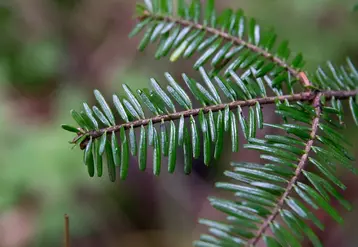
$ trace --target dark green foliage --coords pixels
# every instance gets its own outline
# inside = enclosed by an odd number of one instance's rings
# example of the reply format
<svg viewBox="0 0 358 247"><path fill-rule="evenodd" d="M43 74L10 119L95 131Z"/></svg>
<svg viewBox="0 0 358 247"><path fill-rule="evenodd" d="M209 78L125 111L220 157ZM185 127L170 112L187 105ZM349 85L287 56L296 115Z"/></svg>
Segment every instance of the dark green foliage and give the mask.
<svg viewBox="0 0 358 247"><path fill-rule="evenodd" d="M261 78L267 75L275 78L273 85L279 88L284 81L291 88L293 84L299 80L296 73L291 79L287 80L292 72L290 68L300 70L305 63L302 54L292 55L286 40L275 46L276 35L271 32L263 32L254 19L246 17L241 9L234 11L226 9L221 13L217 13L214 7L215 3L211 0L202 5L199 1L194 1L190 5L181 0L175 11L171 11L161 1L151 1L138 8L139 22L130 34L130 38L143 30L145 34L139 46L141 51L150 43L155 43L159 36L161 41L156 54L156 58L160 58L170 54L170 61L174 62L181 57L189 58L197 51L202 53L193 66L197 70L207 64L211 66L210 76L214 76L221 72L225 77L229 76L231 71L242 70L247 72L247 76ZM214 98L218 100L214 93ZM173 2L169 0L164 2Z"/></svg>
<svg viewBox="0 0 358 247"><path fill-rule="evenodd" d="M187 3L183 0L146 0L144 5L137 5L138 23L129 36L134 36L143 30L144 34L138 49L143 50L150 43L158 43L158 48L154 57L159 58L169 55L172 63L181 57L189 58L197 51L200 55L194 66L200 76L199 82L182 73L182 82L165 73L168 86L150 78L150 88L140 89L135 92L127 85L122 85L126 97L112 96L113 105L106 100L97 89L94 93L99 105L91 108L85 103L80 113L72 109L71 114L79 128L62 124L63 129L78 134L72 142L84 149L84 160L90 176L102 176L103 161L106 160L110 180L115 182L119 167L119 176L123 181L128 175L130 155L138 158L139 170L146 171L148 146L153 148L153 173L158 177L166 165L169 173L173 173L176 167L179 145L183 151L184 174L191 174L193 159L203 154L205 164L209 166L213 159L219 159L224 149L224 137L226 133L230 134L232 152L239 152L239 139L241 135L246 139L243 147L260 152L260 157L267 164L243 163L232 163L232 169L224 173L230 181L216 183L216 187L234 193L234 199L229 200L210 197L210 202L214 208L227 215L225 223L202 219L198 222L209 227L209 234L203 234L193 245L202 247L227 246L255 246L261 239L268 246L301 246L300 242L307 237L314 246L322 246L308 222L323 230L324 226L315 215L316 211L322 209L336 221L342 224L342 218L330 202L333 197L344 207L350 211L351 205L340 194L346 187L334 173L339 165L356 173L356 168L351 164L354 159L346 150L347 141L336 129L342 129L346 121L344 111L350 112L358 126L358 71L348 58L345 65L336 66L329 62L311 75L302 71L304 63L302 53L292 56L286 40L275 46L276 36L273 32L264 32L254 19L247 18L242 11L225 10L221 13L216 13L214 0L209 0L204 4L197 0ZM264 123L263 108L265 104L276 105L275 112L282 117L282 124ZM256 134L263 128L275 128L285 134L268 134L262 139L256 138ZM168 163L164 164L161 156L168 156ZM344 109L342 100L347 100L348 109ZM136 130L140 130L138 144ZM194 109L196 103L200 104L200 108ZM209 73L204 67L210 67Z"/></svg>
<svg viewBox="0 0 358 247"><path fill-rule="evenodd" d="M355 4L353 8L353 11L358 11L358 4Z"/></svg>
<svg viewBox="0 0 358 247"><path fill-rule="evenodd" d="M219 81L224 85L229 86L231 78L225 79L214 78L210 79L203 68L200 68L202 80L207 87L183 74L183 80L188 82L187 86L191 92L204 92L196 95L198 100L204 108L199 112L192 107L192 101L189 95L169 73L164 73L171 86L167 87L169 93L161 87L155 79L151 79L151 89L138 90L136 94L126 85L122 86L129 99L113 95L113 107L106 100L99 91L95 90L95 95L100 107L94 106L94 115L88 105L84 103L84 108L88 121L74 110L71 111L74 119L85 132L78 134L83 135L98 133L92 141L100 146L99 154L103 156L104 144L110 135L113 159L116 166L122 167L127 165L128 155L139 156L141 171L147 166L144 164L147 146L155 146L155 138L158 138L161 155L171 157L169 164L169 172L174 172L175 166L173 152L176 157L177 145L183 145L187 134L190 139L190 148L192 155L190 159L199 157L201 150L200 134L204 137L204 151L205 163L209 165L212 155L211 150L213 149L215 158L218 159L223 150L223 144L224 132L232 132L232 148L236 153L239 149L238 142L239 135L238 126L242 127L245 138L254 137L258 127L262 127L262 108L257 104L253 104L246 119L240 110L236 114L227 102L220 111L212 107L222 103L225 99L220 97L219 92L225 94L226 86L220 87L215 82ZM176 119L181 118L177 128L172 120L170 131L179 132L169 134L165 122L171 119L157 118L149 118L145 115L146 109L157 115L160 111L163 114L174 114ZM240 87L229 89L237 95L243 95L245 90L248 92L248 85L243 83ZM134 128L142 126L141 141L138 147ZM127 129L128 137L122 133L119 141L114 133ZM63 125L64 129L73 132L80 132L74 127ZM121 168L121 178L125 178L127 168ZM183 108L182 114L177 111L174 102ZM140 94L148 90L148 96L144 99ZM123 120L126 124L111 124L112 121L119 122ZM188 127L184 121L185 117L190 119ZM155 124L161 124L157 133ZM198 124L195 118L201 114ZM231 73L232 77L238 77L235 73ZM191 130L188 133L184 132L187 128ZM101 157L97 161L100 167ZM115 112L119 117L115 119ZM186 171L191 170L188 165ZM230 102L233 98L226 99ZM236 119L240 120L238 125ZM265 92L260 93L266 96ZM148 129L144 128L148 124Z"/></svg>
<svg viewBox="0 0 358 247"><path fill-rule="evenodd" d="M71 132L76 133L80 132L78 131L80 130L74 127L69 125L63 124L61 127L65 130Z"/></svg>
<svg viewBox="0 0 358 247"><path fill-rule="evenodd" d="M274 157L269 163L264 165L249 163L232 163L233 171L224 172L232 181L228 183L220 182L216 184L218 188L234 192L238 199L233 202L215 198L210 200L214 207L228 215L228 219L233 217L246 223L239 226L232 225L223 229L221 222L210 222L210 229L222 230L228 235L224 238L215 234L212 236L223 246L227 240L234 241L242 241L244 245L256 243L260 237L268 238L270 243L276 241L282 246L298 246L303 234L311 240L314 246L321 246L317 237L306 227L302 228L304 220L310 220L319 227L323 227L310 209L306 208L306 203L315 210L322 209L338 222L342 224L342 219L338 213L330 204L331 196L338 196L342 205L349 209L350 205L338 193L331 183L345 190L345 187L334 174L335 166L340 165L348 159L345 155L347 151L341 146L341 151L329 149L329 147L322 148L322 152L317 152L314 158L309 157L307 165L297 166L299 162L305 154L305 146L301 145L306 139L306 135L298 136L287 132L288 136L273 136L269 135L264 139L249 139L249 144L244 144L245 148L257 150ZM258 223L270 228L274 233L276 239L267 236L257 236L258 229L250 227ZM319 116L312 116L311 112L312 108L309 104L304 104L302 114L307 114L309 123ZM303 127L306 121L302 123L296 122L295 127L310 136L311 130ZM302 172L309 182L305 184L299 181L297 177L292 175L298 172ZM212 242L201 239L194 244L197 246L203 246ZM332 140L324 131L319 131L316 135L327 139ZM284 193L295 191L299 197L288 196ZM315 172L307 171L306 167L317 167ZM312 146L309 154L313 153L316 146ZM270 216L274 216L273 221L267 222ZM247 237L248 232L257 237ZM290 113L285 113L285 117L290 118ZM288 210L284 209L283 205L288 205ZM318 124L326 124L326 120ZM203 223L207 225L207 221L199 221ZM326 150L332 154L328 156ZM324 110L321 114L327 114ZM280 222L281 217L284 223Z"/></svg>

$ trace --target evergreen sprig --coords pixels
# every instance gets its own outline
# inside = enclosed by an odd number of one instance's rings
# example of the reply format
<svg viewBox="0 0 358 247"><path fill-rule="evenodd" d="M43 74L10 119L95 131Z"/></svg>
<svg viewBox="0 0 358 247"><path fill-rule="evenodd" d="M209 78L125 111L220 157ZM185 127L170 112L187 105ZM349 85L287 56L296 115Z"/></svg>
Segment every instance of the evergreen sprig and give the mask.
<svg viewBox="0 0 358 247"><path fill-rule="evenodd" d="M237 200L232 201L216 198L209 199L214 208L227 214L228 223L213 221L202 219L199 222L208 226L212 236L202 235L199 241L195 241L195 246L255 246L262 238L267 246L299 246L305 235L310 240L314 246L322 246L319 239L304 221L308 220L321 229L325 228L312 212L321 209L325 210L333 219L340 223L344 222L337 211L329 204L330 196L335 197L346 209L351 209L350 203L343 199L331 183L342 189L346 188L343 183L333 174L338 163L342 164L355 173L357 171L351 164L352 158L341 144L334 146L336 132L329 133L327 130L332 123L328 117L322 119L322 115L332 115L331 111L324 107L321 98L322 94L317 94L312 104L303 104L299 110L294 104L286 107L307 116L302 123L296 119L295 124L270 125L273 127L282 129L287 132L287 136L268 135L263 139L250 139L244 148L262 151L261 159L270 162L264 165L249 163L232 163L233 171L226 171L225 175L233 181L231 183L223 182L216 183L217 188L233 192ZM275 238L266 234L268 228L274 233ZM315 169L315 173L307 169L308 165L312 165ZM300 177L305 177L309 183L300 182ZM287 111L284 116L291 119L291 114ZM320 147L319 144L329 144L325 147ZM309 120L310 126L306 126Z"/></svg>
<svg viewBox="0 0 358 247"><path fill-rule="evenodd" d="M130 34L130 38L145 29L145 33L138 48L142 52L150 43L159 42L158 48L155 54L156 59L166 56L171 52L170 61L176 61L179 57L190 58L197 51L202 54L193 65L196 70L209 63L212 68L209 75L216 75L222 71L224 76L230 76L230 71L247 70L247 75L253 74L257 77L262 77L269 74L275 78L274 84L281 84L285 79L290 79L287 83L291 85L298 81L307 86L300 73L305 63L301 53L292 56L288 41L284 40L275 48L277 36L272 30L263 32L255 19L246 17L241 9L234 11L228 8L221 13L217 13L214 7L214 0L209 0L205 5L196 0L188 4L184 1L178 1L176 10L170 1L147 1L145 6L137 5L139 22Z"/></svg>
<svg viewBox="0 0 358 247"><path fill-rule="evenodd" d="M120 179L127 179L130 156L137 157L140 171L147 169L147 155L149 146L153 148L153 174L160 175L162 168L162 156L168 156L167 170L171 173L175 172L178 146L183 146L184 172L188 175L192 169L192 159L199 157L203 148L204 164L209 165L213 158L219 159L223 149L224 132L229 132L231 137L231 150L236 153L239 149L239 136L241 132L247 141L243 148L261 151L260 157L268 164L232 163L232 170L224 173L232 181L216 183L216 187L233 192L235 196L233 200L209 198L213 207L227 215L227 223L201 219L200 223L208 226L210 235L204 234L193 245L203 247L226 246L255 246L261 239L269 246L300 246L300 241L307 237L314 246L321 246L321 242L306 221L310 221L320 229L325 228L314 214L314 210L323 209L337 222L342 223L342 218L330 203L331 197L336 198L345 208L350 209L350 204L343 199L336 187L343 190L347 187L335 176L335 168L340 164L356 174L356 170L351 163L354 159L346 150L346 141L337 130L344 128L344 112L342 100L348 100L350 111L354 121L358 126L358 71L348 58L345 65L336 66L329 62L312 74L303 71L304 60L301 54L292 57L287 42L283 42L274 50L276 36L272 31L262 32L255 20L246 18L242 11L225 10L220 14L215 12L214 1L210 0L204 5L195 0L188 4L183 0L146 0L144 4L137 7L138 23L130 35L135 35L145 30L139 49L143 50L148 44L159 40L156 58L164 57L171 52L171 61L175 61L180 57L189 58L196 50L201 56L194 65L201 77L198 81L182 73L183 86L168 73L164 73L168 83L165 87L154 78L150 79L150 87L134 91L127 85L123 85L124 96L113 95L111 104L98 90L94 91L98 105L90 107L85 102L81 111L70 111L79 128L63 124L64 129L78 134L72 142L79 145L84 151L84 161L91 177L103 175L104 154L110 181L116 181L118 167ZM272 104L276 106L275 112L282 117L283 124L264 123L262 105ZM256 139L256 132L264 127L282 130L282 135L266 135L264 139ZM241 110L248 107L247 117ZM202 106L195 109L196 101ZM273 236L269 236L268 229L272 230ZM210 71L204 68L210 66Z"/></svg>

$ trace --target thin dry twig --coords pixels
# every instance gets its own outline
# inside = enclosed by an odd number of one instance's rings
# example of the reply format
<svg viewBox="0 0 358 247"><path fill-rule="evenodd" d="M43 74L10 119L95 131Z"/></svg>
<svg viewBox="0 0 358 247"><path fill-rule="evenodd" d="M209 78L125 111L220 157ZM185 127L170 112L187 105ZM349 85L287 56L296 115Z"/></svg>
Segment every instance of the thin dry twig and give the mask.
<svg viewBox="0 0 358 247"><path fill-rule="evenodd" d="M66 213L64 216L64 246L66 247L70 247L70 238L69 221L69 217Z"/></svg>

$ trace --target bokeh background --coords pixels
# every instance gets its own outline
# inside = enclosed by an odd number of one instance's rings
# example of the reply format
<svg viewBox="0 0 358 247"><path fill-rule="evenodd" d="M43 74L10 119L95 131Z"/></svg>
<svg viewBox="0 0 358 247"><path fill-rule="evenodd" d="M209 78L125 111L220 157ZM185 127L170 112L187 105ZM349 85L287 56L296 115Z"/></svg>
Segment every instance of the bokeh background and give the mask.
<svg viewBox="0 0 358 247"><path fill-rule="evenodd" d="M84 101L94 104L93 89L98 88L109 97L113 92L121 93L121 83L126 83L135 88L146 87L149 77L155 77L162 81L164 72L169 71L178 77L183 71L192 75L191 62L183 61L173 64L164 59L155 61L153 46L142 54L135 51L139 38L128 39L128 34L135 24L134 13L136 0L0 0L0 247L49 246L63 246L63 217L64 213L70 214L72 246L80 247L105 246L111 247L190 246L192 241L205 229L197 224L197 217L221 219L222 215L211 208L206 199L208 195L218 195L213 186L215 181L222 179L222 171L228 167L230 161L257 161L257 153L242 150L239 154L228 153L220 160L207 169L200 159L194 162L194 173L190 176L185 176L182 171L182 157L178 161L178 168L175 175L168 175L164 170L160 178L154 178L149 168L147 173L138 172L136 162L133 158L128 181L110 183L107 177L90 179L82 162L82 154L78 149L72 150L68 142L74 137L59 128L61 123L72 123L69 112L72 108L79 109ZM242 8L267 28L274 27L280 37L290 40L292 50L304 53L307 61L307 69L311 70L329 60L340 64L348 55L358 65L358 12L352 11L356 0L219 0L217 4L218 10L227 7ZM357 222L358 218L358 179L345 171L338 171L339 175L349 188L343 194L356 206L354 212L346 212L337 205L345 219L344 225L338 225L320 211L319 216L327 226L325 233L317 232L325 246L358 246ZM354 144L351 151L358 158L357 138L358 132L350 126L344 134ZM265 111L265 121L277 121L272 109L268 107ZM347 125L352 126L352 120L347 119Z"/></svg>

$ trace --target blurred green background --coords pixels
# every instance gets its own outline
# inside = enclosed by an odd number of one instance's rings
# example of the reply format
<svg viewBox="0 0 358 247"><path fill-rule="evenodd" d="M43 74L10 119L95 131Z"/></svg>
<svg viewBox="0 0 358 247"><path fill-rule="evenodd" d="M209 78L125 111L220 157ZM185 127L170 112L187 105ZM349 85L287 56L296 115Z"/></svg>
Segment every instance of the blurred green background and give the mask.
<svg viewBox="0 0 358 247"><path fill-rule="evenodd" d="M89 179L82 161L82 154L78 149L72 150L68 142L74 137L59 128L61 123L72 123L69 113L71 108L79 109L84 101L94 103L92 92L97 87L108 96L115 92L120 93L121 83L126 83L135 88L147 86L148 77L158 77L161 81L166 70L178 76L183 72L192 74L191 63L185 60L171 65L166 59L156 61L153 57L153 46L143 53L137 53L136 48L140 37L128 40L128 34L135 23L134 16L135 0L0 0L0 214L0 247L45 246L63 246L63 217L64 213L70 214L72 246L80 247L103 246L189 246L203 228L196 223L198 217L223 218L211 208L206 200L206 196L217 194L213 189L214 181L221 178L222 170L227 168L230 160L241 161L257 161L257 153L242 151L238 154L223 155L224 159L207 169L200 160L194 161L195 171L191 176L184 176L180 157L176 175L168 175L164 170L160 178L154 178L150 172L139 173L136 162L133 158L129 179L125 182L109 183L107 177ZM219 0L217 4L218 9L229 7L245 9L247 15L255 17L266 28L274 27L281 38L290 40L292 50L305 54L308 71L329 60L339 64L349 55L358 66L358 11L352 11L357 0ZM324 214L319 213L319 217L327 225L325 233L318 232L325 246L358 246L358 237L355 226L358 219L358 179L342 170L339 175L349 188L343 194L356 205L354 212L346 212L338 207L346 219L344 225L339 226ZM357 143L358 132L353 127L346 130L352 143ZM276 117L268 107L265 112L265 122L275 121ZM356 144L351 150L358 158L358 149Z"/></svg>

